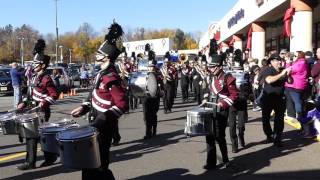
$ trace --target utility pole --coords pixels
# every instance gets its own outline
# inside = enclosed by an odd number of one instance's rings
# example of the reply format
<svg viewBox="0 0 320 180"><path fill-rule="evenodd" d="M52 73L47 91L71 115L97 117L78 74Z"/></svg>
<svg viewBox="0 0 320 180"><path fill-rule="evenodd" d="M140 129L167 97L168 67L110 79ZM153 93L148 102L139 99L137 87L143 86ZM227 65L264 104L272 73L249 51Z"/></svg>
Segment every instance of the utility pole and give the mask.
<svg viewBox="0 0 320 180"><path fill-rule="evenodd" d="M63 61L63 46L61 45L59 46L61 54L60 57L60 63L64 62Z"/></svg>
<svg viewBox="0 0 320 180"><path fill-rule="evenodd" d="M72 61L72 49L69 49L69 59L70 57L69 62L71 65Z"/></svg>

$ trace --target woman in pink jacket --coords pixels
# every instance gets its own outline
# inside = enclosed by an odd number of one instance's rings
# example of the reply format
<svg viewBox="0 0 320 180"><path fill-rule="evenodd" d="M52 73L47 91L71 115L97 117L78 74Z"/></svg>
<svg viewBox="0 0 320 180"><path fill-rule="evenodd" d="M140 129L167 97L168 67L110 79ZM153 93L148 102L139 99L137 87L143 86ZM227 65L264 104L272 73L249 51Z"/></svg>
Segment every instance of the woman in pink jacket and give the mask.
<svg viewBox="0 0 320 180"><path fill-rule="evenodd" d="M293 79L293 83L292 84L286 83L285 86L286 96L287 102L287 106L288 108L289 103L293 103L296 114L298 115L297 118L300 121L303 116L303 94L307 88L308 80L308 66L307 61L306 61L304 52L300 51L296 51L294 54L292 63L286 64L286 67L291 67L292 70L290 75Z"/></svg>

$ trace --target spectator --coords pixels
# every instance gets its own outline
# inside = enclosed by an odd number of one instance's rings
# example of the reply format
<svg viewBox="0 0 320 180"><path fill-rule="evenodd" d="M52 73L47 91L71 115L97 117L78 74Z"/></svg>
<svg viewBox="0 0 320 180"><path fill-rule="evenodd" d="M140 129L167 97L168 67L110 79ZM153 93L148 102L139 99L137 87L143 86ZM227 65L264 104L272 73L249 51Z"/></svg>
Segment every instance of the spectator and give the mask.
<svg viewBox="0 0 320 180"><path fill-rule="evenodd" d="M281 70L281 58L276 54L272 54L268 60L272 66L266 68L262 73L263 73L262 77L265 77L265 81L263 89L263 95L261 99L262 113L263 130L266 136L267 136L266 143L270 143L273 142L275 146L280 147L282 146L281 140L281 136L283 131L284 125L285 99L284 94L284 85L287 80L289 80L288 75L290 74L291 68L286 68L288 69ZM274 130L272 131L270 123L270 115L273 109L275 113L274 120Z"/></svg>
<svg viewBox="0 0 320 180"><path fill-rule="evenodd" d="M54 82L54 83L57 89L59 90L60 86L60 80L61 76L58 70L56 69L54 69L52 73L54 74L52 74Z"/></svg>
<svg viewBox="0 0 320 180"><path fill-rule="evenodd" d="M320 48L318 48L316 52L316 54L317 58L314 66L312 67L311 71L311 75L313 79L313 81L316 91L315 93L318 98L320 94L319 77L320 79Z"/></svg>
<svg viewBox="0 0 320 180"><path fill-rule="evenodd" d="M307 88L308 82L308 66L307 61L306 61L304 52L300 51L296 51L298 52L295 52L291 63L290 57L286 64L286 68L291 67L291 76L293 80L293 84L286 83L285 85L286 105L287 103L288 116L295 118L297 118L300 122L304 112L303 109L303 95L305 92ZM292 109L291 105L294 105L294 111L290 110ZM288 56L286 56L287 58L288 59Z"/></svg>
<svg viewBox="0 0 320 180"><path fill-rule="evenodd" d="M88 85L89 74L86 68L85 67L81 67L80 72L80 85L82 88L86 88Z"/></svg>
<svg viewBox="0 0 320 180"><path fill-rule="evenodd" d="M21 89L22 81L24 74L24 72L20 72L18 69L18 66L16 62L12 62L11 65L12 69L10 70L10 74L12 82L12 84L14 92L14 100L13 107L15 110L20 102L21 102L22 98L22 94Z"/></svg>

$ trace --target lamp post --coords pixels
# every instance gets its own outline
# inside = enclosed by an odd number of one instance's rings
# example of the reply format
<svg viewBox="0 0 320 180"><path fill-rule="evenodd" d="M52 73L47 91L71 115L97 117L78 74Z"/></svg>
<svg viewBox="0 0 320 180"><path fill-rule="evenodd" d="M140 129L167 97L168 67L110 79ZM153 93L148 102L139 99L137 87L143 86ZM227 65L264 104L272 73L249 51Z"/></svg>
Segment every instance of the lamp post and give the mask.
<svg viewBox="0 0 320 180"><path fill-rule="evenodd" d="M58 17L57 12L57 1L59 0L55 0L55 11L56 19L55 17L56 21L56 54L55 52L56 58L56 64L58 61L58 47L59 41L58 36L58 32L57 17Z"/></svg>
<svg viewBox="0 0 320 180"><path fill-rule="evenodd" d="M60 61L62 64L63 60L63 46L61 45L59 46L60 50L60 54L61 52L60 57Z"/></svg>
<svg viewBox="0 0 320 180"><path fill-rule="evenodd" d="M69 59L70 57L69 62L71 65L72 61L72 49L69 49Z"/></svg>
<svg viewBox="0 0 320 180"><path fill-rule="evenodd" d="M20 41L20 52L21 64L23 67L24 63L24 48L23 44L24 46L23 40L24 42L24 38L22 37L18 38Z"/></svg>

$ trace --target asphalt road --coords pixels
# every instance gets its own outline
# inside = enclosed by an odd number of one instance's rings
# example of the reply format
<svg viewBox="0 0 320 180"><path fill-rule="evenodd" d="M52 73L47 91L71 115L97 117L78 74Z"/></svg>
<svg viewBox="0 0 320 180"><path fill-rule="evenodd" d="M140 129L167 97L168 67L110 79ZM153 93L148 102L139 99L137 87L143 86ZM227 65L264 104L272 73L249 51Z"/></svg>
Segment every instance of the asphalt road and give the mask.
<svg viewBox="0 0 320 180"><path fill-rule="evenodd" d="M206 145L204 137L197 137L187 138L183 133L184 125L186 118L186 111L194 107L195 103L190 103L182 104L179 94L175 101L173 112L169 114L163 114L162 105L158 113L158 134L154 139L146 140L142 139L145 130L141 110L141 106L133 112L123 115L119 121L120 132L122 137L120 145L111 148L111 162L110 167L117 179L157 180L202 179L213 179L222 180L226 179L247 180L263 180L267 179L278 180L294 180L299 179L316 180L320 180L320 173L319 169L320 161L320 144L314 141L302 139L298 136L295 129L287 124L285 127L283 138L284 148L277 148L269 144L263 144L265 137L263 133L261 120L260 119L261 113L249 111L249 120L246 124L246 130L245 135L246 143L246 147L236 154L232 153L227 128L227 137L229 156L233 164L231 168L225 168L221 167L217 170L206 172L201 168L205 164L206 154ZM0 135L0 179L13 180L45 179L56 180L81 179L81 172L77 170L67 169L62 166L59 161L53 166L26 171L19 171L15 167L24 162L24 154L25 146L19 143L17 136L8 136ZM59 101L58 104L53 106L51 121L61 120L63 118L70 118L69 112L81 103L85 93L73 97L69 97ZM0 112L11 109L12 103L12 97L0 97ZM43 154L39 149L37 165L38 167L43 160ZM82 124L88 123L82 117L75 120Z"/></svg>

